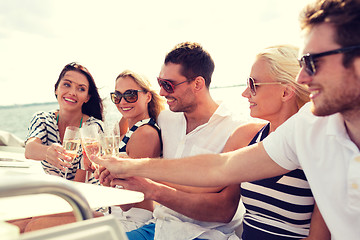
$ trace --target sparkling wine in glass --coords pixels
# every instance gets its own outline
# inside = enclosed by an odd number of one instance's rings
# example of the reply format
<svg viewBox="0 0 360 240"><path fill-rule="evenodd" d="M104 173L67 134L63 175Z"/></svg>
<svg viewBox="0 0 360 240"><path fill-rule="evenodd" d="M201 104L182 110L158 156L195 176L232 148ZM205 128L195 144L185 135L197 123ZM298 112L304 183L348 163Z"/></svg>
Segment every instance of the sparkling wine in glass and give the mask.
<svg viewBox="0 0 360 240"><path fill-rule="evenodd" d="M65 131L63 141L63 146L66 151L67 155L71 157L72 158L71 162L73 162L76 157L77 157L80 145L80 135L79 128L74 126L68 126ZM66 168L65 173L65 179L67 178L68 168Z"/></svg>
<svg viewBox="0 0 360 240"><path fill-rule="evenodd" d="M103 154L106 155L112 155L114 151L115 144L114 143L114 135L110 133L104 136L103 135L102 142L102 146Z"/></svg>
<svg viewBox="0 0 360 240"><path fill-rule="evenodd" d="M114 131L114 153L117 157L119 154L119 150L121 139L119 123L117 123L119 122L115 123L113 133Z"/></svg>
<svg viewBox="0 0 360 240"><path fill-rule="evenodd" d="M100 150L101 146L100 144L101 132L98 126L94 124L95 125L91 125L83 126L84 127L80 128L81 142L83 148L88 158L92 155L100 156ZM97 166L95 163L95 167Z"/></svg>

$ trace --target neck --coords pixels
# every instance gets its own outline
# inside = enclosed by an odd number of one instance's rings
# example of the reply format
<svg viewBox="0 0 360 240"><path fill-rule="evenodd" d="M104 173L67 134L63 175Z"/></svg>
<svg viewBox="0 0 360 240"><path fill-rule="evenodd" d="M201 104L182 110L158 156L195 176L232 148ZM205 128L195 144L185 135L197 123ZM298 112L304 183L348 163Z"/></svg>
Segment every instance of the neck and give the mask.
<svg viewBox="0 0 360 240"><path fill-rule="evenodd" d="M79 127L80 126L80 122L83 117L83 113L81 112L73 113L72 111L71 113L62 111L60 110L58 113L58 124L59 128L60 126L65 128L68 126L75 126Z"/></svg>
<svg viewBox="0 0 360 240"><path fill-rule="evenodd" d="M76 113L75 114L73 113L64 112L60 110L58 113L57 119L58 121L57 123L59 131L59 134L61 142L63 142L63 139L65 132L67 126L73 126L80 127L80 126L83 116L82 112Z"/></svg>
<svg viewBox="0 0 360 240"><path fill-rule="evenodd" d="M144 113L135 117L129 118L127 118L129 129L139 121L150 118L149 114L147 112L145 113Z"/></svg>
<svg viewBox="0 0 360 240"><path fill-rule="evenodd" d="M299 109L298 108L296 104L296 103L292 105L287 105L290 107L283 107L273 118L265 119L263 120L268 120L270 123L270 132L272 132L274 131L289 118L298 112Z"/></svg>
<svg viewBox="0 0 360 240"><path fill-rule="evenodd" d="M342 114L342 115L344 119L344 123L348 134L351 140L355 143L359 150L360 150L360 117L359 119L360 114L359 111L358 113L346 114Z"/></svg>
<svg viewBox="0 0 360 240"><path fill-rule="evenodd" d="M218 107L219 105L210 97L211 98L206 101L202 102L200 102L195 110L190 113L184 113L186 118L187 128L186 133L188 133L195 129L197 127L206 123L207 123Z"/></svg>

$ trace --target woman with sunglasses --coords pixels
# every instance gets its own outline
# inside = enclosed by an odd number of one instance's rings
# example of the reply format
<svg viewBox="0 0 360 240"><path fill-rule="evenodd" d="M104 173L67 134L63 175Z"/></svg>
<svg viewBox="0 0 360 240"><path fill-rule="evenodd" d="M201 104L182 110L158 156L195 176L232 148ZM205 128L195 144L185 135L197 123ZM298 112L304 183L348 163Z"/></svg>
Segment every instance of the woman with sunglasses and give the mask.
<svg viewBox="0 0 360 240"><path fill-rule="evenodd" d="M72 158L68 156L62 145L65 130L67 126L75 126L80 128L85 124L96 124L101 127L102 121L103 105L93 78L89 71L81 65L74 62L65 66L61 72L55 86L55 93L59 106L58 110L47 112L39 112L35 114L31 121L25 147L25 157L31 159L40 160L45 172L51 175L65 176L67 170L67 179L73 180L78 169L82 168L80 163L82 158L81 150L71 163Z"/></svg>
<svg viewBox="0 0 360 240"><path fill-rule="evenodd" d="M242 239L272 239L276 240L293 239L327 239L329 233L316 206L311 190L304 173L300 168L284 175L257 181L242 183L241 188L242 200L246 209L244 217ZM258 54L252 67L246 90L241 95L249 99L250 107L250 116L265 120L269 123L253 123L240 126L229 139L224 149L225 152L232 151L261 141L300 109L309 99L309 93L304 85L296 83L296 76L300 69L297 59L298 48L287 45L268 47Z"/></svg>
<svg viewBox="0 0 360 240"><path fill-rule="evenodd" d="M132 158L155 157L161 157L162 145L160 129L156 123L157 116L164 108L164 101L151 87L150 83L143 77L129 70L125 70L116 78L115 91L110 94L112 100L122 115L122 119L119 124L122 131L124 126L128 126L127 132L122 136L119 150L120 154L125 154ZM111 214L114 214L124 227L125 231L130 231L140 227L152 218L153 204L152 200L146 200L140 203L128 205L124 205L120 207L111 206ZM112 186L118 186L125 187L123 183L131 184L131 178L124 181L120 180L113 181Z"/></svg>

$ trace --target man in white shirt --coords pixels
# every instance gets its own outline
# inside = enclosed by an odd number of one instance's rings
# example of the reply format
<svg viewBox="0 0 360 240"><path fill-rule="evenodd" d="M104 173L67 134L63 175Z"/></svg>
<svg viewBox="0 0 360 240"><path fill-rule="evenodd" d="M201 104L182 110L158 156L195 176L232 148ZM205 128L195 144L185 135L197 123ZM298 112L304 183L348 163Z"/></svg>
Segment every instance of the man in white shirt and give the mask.
<svg viewBox="0 0 360 240"><path fill-rule="evenodd" d="M161 89L159 94L166 98L170 110L162 111L158 118L158 123L161 129L163 145L163 158L178 158L206 153L221 153L230 134L242 123L234 120L229 110L222 104L215 103L210 94L209 88L214 67L214 63L209 53L196 43L187 42L179 44L167 54L158 79ZM193 188L168 184L160 184L147 179L137 178L132 178L125 181L117 180L112 182L127 189L140 191L144 193L146 198L151 199L161 204L155 206L153 223L128 233L129 239L177 239L181 240L194 239L238 239L234 232L235 228L241 223L241 214L234 216L239 202L239 189L237 185L227 187L209 188Z"/></svg>
<svg viewBox="0 0 360 240"><path fill-rule="evenodd" d="M302 68L298 76L298 81L309 86L311 103L307 104L261 143L229 153L217 155L205 155L165 161L158 159L146 159L132 162L113 159L113 161L96 159L98 163L105 165L113 175L120 177L138 175L164 181L169 181L196 186L212 186L225 185L271 177L287 172L298 167L302 167L306 175L316 201L333 239L359 239L360 231L360 86L360 2L356 0L319 0L308 6L301 15L301 26L304 32L305 44L303 50L304 56L299 60Z"/></svg>

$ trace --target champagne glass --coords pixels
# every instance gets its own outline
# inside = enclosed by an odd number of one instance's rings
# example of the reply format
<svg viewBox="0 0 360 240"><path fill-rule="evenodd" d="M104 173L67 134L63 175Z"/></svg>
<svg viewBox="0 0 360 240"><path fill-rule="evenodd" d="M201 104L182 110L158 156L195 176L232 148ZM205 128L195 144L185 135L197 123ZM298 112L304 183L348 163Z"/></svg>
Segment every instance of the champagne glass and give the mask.
<svg viewBox="0 0 360 240"><path fill-rule="evenodd" d="M109 133L104 133L104 137L103 135L101 143L103 144L101 145L103 152L102 150L103 155L111 155L113 154L115 145L114 144L114 135L112 133L108 132Z"/></svg>
<svg viewBox="0 0 360 240"><path fill-rule="evenodd" d="M104 133L102 139L102 153L105 155L117 155L119 151L120 137L120 130L119 125L116 121L115 125L113 121L109 121L109 122L104 123Z"/></svg>
<svg viewBox="0 0 360 240"><path fill-rule="evenodd" d="M76 157L77 157L80 145L80 135L79 128L74 126L68 126L65 131L63 141L63 146L66 151L67 155L71 157L72 159L70 163L72 163ZM65 179L67 178L68 168L66 168L65 173Z"/></svg>
<svg viewBox="0 0 360 240"><path fill-rule="evenodd" d="M120 153L119 152L120 148L119 150L121 139L119 123L115 123L114 128L114 153L117 157Z"/></svg>
<svg viewBox="0 0 360 240"><path fill-rule="evenodd" d="M81 128L80 127L81 143L83 148L88 158L92 155L100 156L100 152L101 144L100 146L101 133L100 128L95 124L93 125L86 125ZM97 168L97 166L95 163L95 167Z"/></svg>

